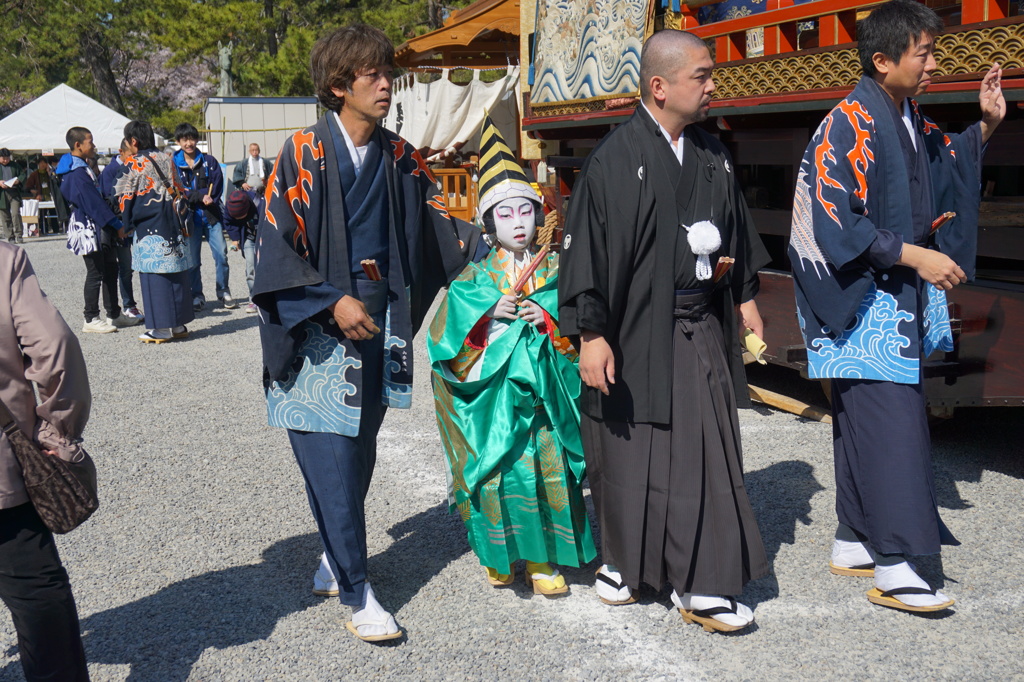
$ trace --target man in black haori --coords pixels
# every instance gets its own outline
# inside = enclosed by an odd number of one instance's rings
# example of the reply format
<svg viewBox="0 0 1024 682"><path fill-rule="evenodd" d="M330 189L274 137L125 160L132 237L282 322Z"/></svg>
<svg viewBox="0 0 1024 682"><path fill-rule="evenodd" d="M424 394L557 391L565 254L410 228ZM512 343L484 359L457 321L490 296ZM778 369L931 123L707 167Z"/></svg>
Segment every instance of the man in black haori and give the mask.
<svg viewBox="0 0 1024 682"><path fill-rule="evenodd" d="M630 603L641 582L660 588L667 581L673 586L672 599L687 622L698 622L708 630L734 631L753 623L752 610L734 600L747 582L768 574L765 551L744 486L737 405L748 404L734 306L738 306L739 323L761 336L763 327L754 299L759 283L757 271L769 261L749 215L729 156L721 143L694 124L707 118L713 90L711 53L699 37L667 29L649 38L641 54L641 104L631 119L608 135L590 156L576 184L567 219L559 286L560 320L564 333L579 335L581 377L586 385L581 399L582 435L592 493L602 535L603 564L596 583L599 598L610 604Z"/></svg>

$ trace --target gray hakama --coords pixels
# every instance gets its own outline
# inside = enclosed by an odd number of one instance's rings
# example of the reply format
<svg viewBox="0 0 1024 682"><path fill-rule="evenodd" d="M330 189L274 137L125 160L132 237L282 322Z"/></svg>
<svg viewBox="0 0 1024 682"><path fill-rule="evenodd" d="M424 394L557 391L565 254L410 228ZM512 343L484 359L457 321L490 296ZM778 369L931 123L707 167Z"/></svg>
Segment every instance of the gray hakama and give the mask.
<svg viewBox="0 0 1024 682"><path fill-rule="evenodd" d="M602 533L602 561L615 566L633 590L642 582L660 589L667 580L678 593L740 595L746 582L768 575L768 561L744 484L736 398L720 322L702 302L707 294L677 295L673 338L671 423L667 425L597 420L583 413L582 425L589 482Z"/></svg>
<svg viewBox="0 0 1024 682"><path fill-rule="evenodd" d="M145 317L145 325L147 329L167 329L184 325L194 320L194 313L191 303L191 294L189 270L176 273L139 273Z"/></svg>

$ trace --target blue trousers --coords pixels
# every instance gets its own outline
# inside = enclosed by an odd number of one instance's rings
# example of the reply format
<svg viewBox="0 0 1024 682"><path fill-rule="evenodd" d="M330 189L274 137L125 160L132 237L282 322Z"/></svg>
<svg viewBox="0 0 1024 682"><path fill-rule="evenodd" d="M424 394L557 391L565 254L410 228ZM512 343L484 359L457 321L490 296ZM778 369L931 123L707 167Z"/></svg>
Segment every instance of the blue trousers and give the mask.
<svg viewBox="0 0 1024 682"><path fill-rule="evenodd" d="M371 480L376 458L376 439L386 409L381 403L383 360L383 334L377 334L372 340L357 342L362 360L362 403L359 432L354 438L331 433L288 431L289 438L305 483L308 500L331 568L338 582L341 603L358 607L362 602L366 582L367 556L364 502Z"/></svg>
<svg viewBox="0 0 1024 682"><path fill-rule="evenodd" d="M254 280L256 257L256 246L255 241L251 240L244 240L242 246L242 251L246 265L246 281L249 295L251 299Z"/></svg>
<svg viewBox="0 0 1024 682"><path fill-rule="evenodd" d="M205 302L201 273L201 247L204 234L207 238L215 265L216 285L216 294L219 299L229 290L229 267L227 257L227 248L222 225L218 223L202 227L197 220L193 234L189 238L189 246L195 267L191 271L191 286L193 298L202 298Z"/></svg>
<svg viewBox="0 0 1024 682"><path fill-rule="evenodd" d="M925 397L920 383L910 385L879 381L847 379L831 379L836 487L836 510L839 521L864 536L875 551L884 554L925 555L940 553L941 545L959 545L939 516L932 465Z"/></svg>

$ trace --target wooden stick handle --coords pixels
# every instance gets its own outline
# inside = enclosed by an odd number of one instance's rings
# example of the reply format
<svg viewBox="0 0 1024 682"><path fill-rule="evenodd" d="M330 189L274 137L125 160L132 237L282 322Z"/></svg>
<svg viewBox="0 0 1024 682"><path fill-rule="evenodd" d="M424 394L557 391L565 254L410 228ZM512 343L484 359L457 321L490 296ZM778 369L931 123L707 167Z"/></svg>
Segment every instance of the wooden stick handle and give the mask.
<svg viewBox="0 0 1024 682"><path fill-rule="evenodd" d="M544 245L533 260L520 277L513 288L513 292L517 295L521 293L529 279L547 256L549 249L549 245Z"/></svg>

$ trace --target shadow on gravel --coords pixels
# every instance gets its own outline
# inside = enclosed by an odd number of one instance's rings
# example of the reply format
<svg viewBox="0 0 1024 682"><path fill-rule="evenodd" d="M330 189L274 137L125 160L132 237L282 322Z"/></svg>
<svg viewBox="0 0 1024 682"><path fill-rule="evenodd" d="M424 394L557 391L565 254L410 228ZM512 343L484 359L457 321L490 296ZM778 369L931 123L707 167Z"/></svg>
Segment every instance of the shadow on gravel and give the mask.
<svg viewBox="0 0 1024 682"><path fill-rule="evenodd" d="M952 419L933 424L931 432L937 499L939 506L948 509L966 509L974 506L962 497L956 485L958 481L979 482L986 471L995 472L1018 479L1024 479L1024 454L1020 445L1024 440L1024 414L1019 407L982 407L978 408L959 408Z"/></svg>
<svg viewBox="0 0 1024 682"><path fill-rule="evenodd" d="M447 503L440 503L394 525L387 531L394 541L384 551L368 557L368 576L382 605L391 612L396 614L416 596L418 592L451 563L470 551L466 537L466 528L457 514L449 514ZM401 643L405 639L398 639L392 643Z"/></svg>
<svg viewBox="0 0 1024 682"><path fill-rule="evenodd" d="M190 330L190 338L205 338L228 334L245 329L256 328L258 324L258 316L254 314L238 314L238 311L212 311L203 316L208 317L219 317L224 318L208 328Z"/></svg>
<svg viewBox="0 0 1024 682"><path fill-rule="evenodd" d="M794 544L797 521L806 526L811 524L811 500L815 494L826 489L817 481L811 464L797 460L790 460L776 463L759 470L745 473L744 481L762 536L771 572L766 578L749 583L743 594L742 601L753 608L757 604L778 597L778 583L774 573L774 562L782 544Z"/></svg>
<svg viewBox="0 0 1024 682"><path fill-rule="evenodd" d="M196 661L206 648L224 649L267 638L281 618L321 603L322 599L311 594L307 581L296 579L295 556L316 556L321 550L317 534L307 534L282 540L265 549L260 563L233 567L182 580L137 601L89 616L81 622L87 660L94 663L130 665L129 679L133 682L149 681L172 682L188 678ZM17 661L6 668L20 667Z"/></svg>

